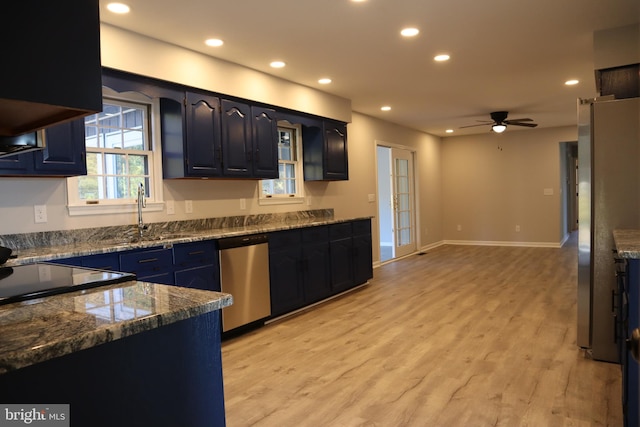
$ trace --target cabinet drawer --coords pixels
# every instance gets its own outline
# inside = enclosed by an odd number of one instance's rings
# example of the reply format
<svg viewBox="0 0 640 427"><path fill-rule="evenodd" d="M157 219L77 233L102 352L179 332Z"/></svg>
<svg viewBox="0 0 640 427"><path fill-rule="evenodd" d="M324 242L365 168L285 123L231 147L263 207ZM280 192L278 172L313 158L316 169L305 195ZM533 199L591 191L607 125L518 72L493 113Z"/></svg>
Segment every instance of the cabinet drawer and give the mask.
<svg viewBox="0 0 640 427"><path fill-rule="evenodd" d="M135 272L133 273L148 271L160 271L173 270L172 249L156 249L154 250L148 250L140 252L128 253L120 255L120 269L125 272Z"/></svg>
<svg viewBox="0 0 640 427"><path fill-rule="evenodd" d="M213 241L203 241L199 242L189 243L175 245L173 249L174 251L174 261L176 266L188 266L202 264L210 264L214 262L215 256L215 245Z"/></svg>
<svg viewBox="0 0 640 427"><path fill-rule="evenodd" d="M108 270L119 271L119 254L115 253L108 253L106 254L91 255L82 257L82 266L104 270Z"/></svg>
<svg viewBox="0 0 640 427"><path fill-rule="evenodd" d="M301 242L301 235L299 230L288 230L284 231L281 231L268 234L268 238L269 246L270 250L274 249L285 248L294 245L298 246Z"/></svg>
<svg viewBox="0 0 640 427"><path fill-rule="evenodd" d="M371 234L371 229L370 220L360 220L352 222L353 235L362 235Z"/></svg>
<svg viewBox="0 0 640 427"><path fill-rule="evenodd" d="M327 242L329 239L329 226L317 226L315 227L304 228L302 231L302 243L316 243Z"/></svg>
<svg viewBox="0 0 640 427"><path fill-rule="evenodd" d="M330 240L334 240L351 237L352 231L351 223L342 223L338 224L334 224L330 225Z"/></svg>

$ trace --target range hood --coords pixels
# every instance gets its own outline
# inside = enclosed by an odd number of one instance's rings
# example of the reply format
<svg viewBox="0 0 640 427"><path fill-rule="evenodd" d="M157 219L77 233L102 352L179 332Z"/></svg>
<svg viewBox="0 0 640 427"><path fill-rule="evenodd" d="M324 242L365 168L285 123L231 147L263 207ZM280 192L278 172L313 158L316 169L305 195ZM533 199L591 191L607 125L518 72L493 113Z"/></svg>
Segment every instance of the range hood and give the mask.
<svg viewBox="0 0 640 427"><path fill-rule="evenodd" d="M0 158L14 155L25 152L44 149L45 145L45 139L43 130L37 132L33 132L13 137L8 137L0 136Z"/></svg>

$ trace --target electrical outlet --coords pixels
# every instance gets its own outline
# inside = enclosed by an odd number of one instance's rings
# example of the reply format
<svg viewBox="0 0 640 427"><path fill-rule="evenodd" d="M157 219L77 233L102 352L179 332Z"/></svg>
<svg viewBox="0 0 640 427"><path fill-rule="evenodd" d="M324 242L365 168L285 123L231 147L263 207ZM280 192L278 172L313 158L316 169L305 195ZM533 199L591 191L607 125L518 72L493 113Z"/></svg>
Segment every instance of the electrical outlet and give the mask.
<svg viewBox="0 0 640 427"><path fill-rule="evenodd" d="M246 210L246 200L245 198L241 198L239 199L240 203L240 209L242 210Z"/></svg>
<svg viewBox="0 0 640 427"><path fill-rule="evenodd" d="M192 200L185 200L185 213L193 213L193 205Z"/></svg>
<svg viewBox="0 0 640 427"><path fill-rule="evenodd" d="M457 231L462 231L462 227L459 223L457 226Z"/></svg>
<svg viewBox="0 0 640 427"><path fill-rule="evenodd" d="M515 231L518 232L520 232L520 225L516 225L515 227Z"/></svg>
<svg viewBox="0 0 640 427"><path fill-rule="evenodd" d="M47 214L46 205L35 205L34 208L34 213L35 223L46 223L47 221Z"/></svg>
<svg viewBox="0 0 640 427"><path fill-rule="evenodd" d="M166 211L167 215L174 215L175 213L175 202L172 200L167 200L166 203Z"/></svg>

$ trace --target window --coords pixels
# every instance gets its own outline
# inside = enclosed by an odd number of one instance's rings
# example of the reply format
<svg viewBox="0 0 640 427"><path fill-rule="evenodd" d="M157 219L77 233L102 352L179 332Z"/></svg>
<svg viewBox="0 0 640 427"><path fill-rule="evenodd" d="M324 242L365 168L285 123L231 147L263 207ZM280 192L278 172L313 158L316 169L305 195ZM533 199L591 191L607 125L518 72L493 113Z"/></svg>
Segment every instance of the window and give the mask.
<svg viewBox="0 0 640 427"><path fill-rule="evenodd" d="M301 157L301 140L300 142L301 128L299 125L291 125L286 122L280 122L278 126L278 139L279 179L260 180L260 196L259 200L260 204L303 203L303 187Z"/></svg>
<svg viewBox="0 0 640 427"><path fill-rule="evenodd" d="M152 205L150 210L161 210L153 204L161 201L161 181L156 183L155 176L161 176L161 165L157 164L159 156L154 156L153 146L152 117L153 108L150 99L129 99L113 98L107 97L103 98L103 111L85 118L85 135L87 170L87 175L68 179L68 200L70 215L113 212L129 212L137 196L137 189L140 183L144 186L147 203Z"/></svg>

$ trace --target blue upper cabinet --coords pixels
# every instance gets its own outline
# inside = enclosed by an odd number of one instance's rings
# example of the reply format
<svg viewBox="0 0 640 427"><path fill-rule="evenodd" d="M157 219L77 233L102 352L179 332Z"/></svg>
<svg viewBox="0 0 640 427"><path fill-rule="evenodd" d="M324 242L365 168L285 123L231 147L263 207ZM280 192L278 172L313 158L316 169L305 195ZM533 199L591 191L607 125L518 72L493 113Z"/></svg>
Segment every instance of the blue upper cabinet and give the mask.
<svg viewBox="0 0 640 427"><path fill-rule="evenodd" d="M58 3L33 0L22 0L12 4L10 12L5 13L0 32L1 39L6 41L2 46L3 65L0 92L0 135L13 136L35 131L53 125L101 111L102 107L99 10L99 0L70 0Z"/></svg>
<svg viewBox="0 0 640 427"><path fill-rule="evenodd" d="M221 172L221 135L220 112L220 102L217 97L187 92L186 97L186 152L187 172L189 176L219 176Z"/></svg>
<svg viewBox="0 0 640 427"><path fill-rule="evenodd" d="M223 164L223 173L225 176L248 177L252 177L252 156L253 152L252 145L251 108L248 104L223 99L221 104L222 112L222 142Z"/></svg>
<svg viewBox="0 0 640 427"><path fill-rule="evenodd" d="M276 114L275 110L255 106L251 106L252 119L253 151L253 176L258 178L271 179L277 179L279 176L278 161L278 131Z"/></svg>
<svg viewBox="0 0 640 427"><path fill-rule="evenodd" d="M316 126L303 126L303 146L304 168L304 177L305 181L332 180L348 180L348 161L347 138L347 127L346 123L329 120L324 120Z"/></svg>
<svg viewBox="0 0 640 427"><path fill-rule="evenodd" d="M0 176L41 176L64 177L83 175L87 173L86 159L84 119L78 119L50 127L44 130L45 148L41 150L0 158Z"/></svg>
<svg viewBox="0 0 640 427"><path fill-rule="evenodd" d="M220 103L219 98L194 92L187 92L182 102L169 98L160 98L161 134L164 178L214 177L222 175L222 167L220 113Z"/></svg>
<svg viewBox="0 0 640 427"><path fill-rule="evenodd" d="M87 173L84 118L51 127L45 130L45 149L34 152L34 169L38 175L61 175L65 176L86 175Z"/></svg>
<svg viewBox="0 0 640 427"><path fill-rule="evenodd" d="M278 178L278 156L277 121L274 110L251 105L244 103L223 99L221 103L222 115L222 137L223 175L230 177L264 178Z"/></svg>
<svg viewBox="0 0 640 427"><path fill-rule="evenodd" d="M244 103L193 92L186 92L184 104L174 99L160 98L163 162L164 178L219 177L261 179L278 177L277 121L274 110L251 105Z"/></svg>

